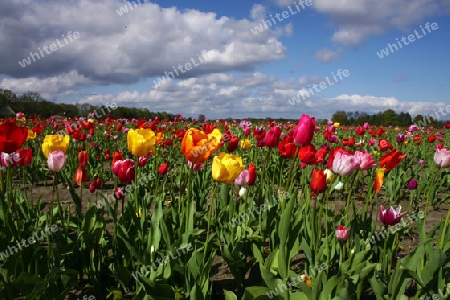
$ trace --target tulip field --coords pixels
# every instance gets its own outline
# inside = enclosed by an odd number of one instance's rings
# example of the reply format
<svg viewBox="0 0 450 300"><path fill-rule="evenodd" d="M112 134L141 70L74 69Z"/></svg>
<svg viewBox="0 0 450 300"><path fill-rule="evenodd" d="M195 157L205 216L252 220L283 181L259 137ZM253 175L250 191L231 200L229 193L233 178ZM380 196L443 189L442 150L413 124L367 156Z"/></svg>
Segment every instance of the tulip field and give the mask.
<svg viewBox="0 0 450 300"><path fill-rule="evenodd" d="M190 121L179 115L174 119L115 119L105 116L98 118L41 118L18 114L17 118L0 119L0 299L228 299L290 299L294 300L357 299L447 299L450 294L450 122L441 128L411 126L405 127L361 125L349 126L331 121L317 122L313 116L301 115L297 121L208 120L204 122Z"/></svg>

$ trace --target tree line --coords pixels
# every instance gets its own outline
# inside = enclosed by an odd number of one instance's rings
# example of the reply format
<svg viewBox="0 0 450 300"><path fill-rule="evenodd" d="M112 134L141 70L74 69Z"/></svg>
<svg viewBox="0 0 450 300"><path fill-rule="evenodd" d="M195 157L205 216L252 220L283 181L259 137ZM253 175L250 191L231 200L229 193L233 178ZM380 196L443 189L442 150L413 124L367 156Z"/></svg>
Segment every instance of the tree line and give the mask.
<svg viewBox="0 0 450 300"><path fill-rule="evenodd" d="M344 125L359 125L363 124L367 121L370 125L381 126L390 126L388 125L406 127L415 124L423 124L423 126L443 127L447 121L437 119L432 115L429 116L417 115L413 119L409 113L401 112L398 115L393 109L389 109L379 113L370 115L364 112L354 111L356 112L337 111L333 114L331 120L334 122L338 122Z"/></svg>
<svg viewBox="0 0 450 300"><path fill-rule="evenodd" d="M27 116L39 116L44 118L56 115L59 115L67 117L86 116L96 110L99 114L102 110L102 106L94 106L86 103L84 104L78 104L56 103L47 100L37 93L33 92L29 92L19 96L8 90L0 90L0 109L8 105L14 112L22 112ZM103 108L103 111L108 112L109 116L113 118L153 118L157 117L161 119L174 119L175 115L164 112L152 112L145 108L125 107L119 106L112 110Z"/></svg>

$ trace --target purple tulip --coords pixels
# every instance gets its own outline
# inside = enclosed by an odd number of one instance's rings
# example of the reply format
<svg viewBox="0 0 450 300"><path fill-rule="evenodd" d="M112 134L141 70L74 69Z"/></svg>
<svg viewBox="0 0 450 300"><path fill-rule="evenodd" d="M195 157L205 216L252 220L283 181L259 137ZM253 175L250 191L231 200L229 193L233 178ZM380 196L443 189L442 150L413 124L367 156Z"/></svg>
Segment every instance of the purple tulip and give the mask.
<svg viewBox="0 0 450 300"><path fill-rule="evenodd" d="M398 134L396 137L397 144L398 143L403 143L405 141L406 137L404 134Z"/></svg>
<svg viewBox="0 0 450 300"><path fill-rule="evenodd" d="M407 185L408 189L413 190L415 190L416 189L418 185L418 181L415 179L411 179L408 183Z"/></svg>
<svg viewBox="0 0 450 300"><path fill-rule="evenodd" d="M390 209L385 209L381 204L380 207L379 218L382 223L387 226L391 226L396 224L400 222L401 218L407 213L400 213L401 209L401 205L400 204L396 210L394 210L391 205Z"/></svg>

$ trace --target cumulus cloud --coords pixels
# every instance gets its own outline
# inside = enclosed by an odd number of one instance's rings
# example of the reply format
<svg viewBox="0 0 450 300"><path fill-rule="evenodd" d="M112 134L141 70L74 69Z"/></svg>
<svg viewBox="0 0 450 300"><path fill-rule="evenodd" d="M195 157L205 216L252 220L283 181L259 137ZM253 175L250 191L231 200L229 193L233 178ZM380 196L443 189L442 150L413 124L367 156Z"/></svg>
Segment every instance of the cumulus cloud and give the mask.
<svg viewBox="0 0 450 300"><path fill-rule="evenodd" d="M371 36L383 34L391 29L396 29L404 31L409 30L411 26L421 22L431 16L441 13L448 14L450 10L450 2L443 0L384 0L380 1L364 0L315 0L313 3L316 10L330 17L333 25L336 29L331 40L347 46L357 47Z"/></svg>
<svg viewBox="0 0 450 300"><path fill-rule="evenodd" d="M218 73L198 78L183 79L176 83L172 82L164 89L151 89L145 92L130 91L120 93L114 96L108 95L104 96L94 95L83 98L80 103L102 104L113 101L119 104L147 108L153 111L166 111L172 113L181 113L186 116L195 117L202 113L209 118L222 118L231 116L237 118L256 117L260 118L269 117L297 118L305 113L324 119L328 118L335 112L345 107L351 107L352 111L357 110L372 114L392 108L398 112L408 112L413 115L427 113L431 114L435 108L443 107L444 103L415 102L406 100L402 101L393 97L379 97L367 95L351 94L345 94L334 97L326 97L320 93L311 93L308 85L324 80L318 76L304 77L298 79L280 80L261 73L253 73L238 75ZM328 91L332 92L333 87L329 86ZM290 101L294 97L299 100ZM182 105L183 110L179 111Z"/></svg>
<svg viewBox="0 0 450 300"><path fill-rule="evenodd" d="M315 54L315 58L320 61L324 63L328 63L341 57L341 53L337 51L333 51L329 49L325 48L318 50Z"/></svg>
<svg viewBox="0 0 450 300"><path fill-rule="evenodd" d="M250 29L259 23L245 19L239 20L220 17L211 12L204 12L192 9L181 11L174 7L163 8L156 4L148 3L134 6L124 1L113 0L46 1L18 0L13 2L9 1L0 3L0 57L4 58L0 67L0 73L15 78L35 77L40 78L70 77L72 72L87 80L82 84L132 84L146 78L162 76L166 72L173 71L173 67L183 66L195 59L198 65L198 58L204 50L214 54L212 58L186 72L180 72L179 78L194 77L214 72L239 71L251 71L260 63L283 59L287 51L278 38L283 35L282 31L267 30L257 35L252 34ZM38 59L22 68L18 62L43 49L55 43L58 39L62 41L69 31L78 32L79 38ZM263 12L263 7L256 6L251 12L255 17ZM74 81L73 86L77 86L80 82ZM128 12L124 13L124 6Z"/></svg>

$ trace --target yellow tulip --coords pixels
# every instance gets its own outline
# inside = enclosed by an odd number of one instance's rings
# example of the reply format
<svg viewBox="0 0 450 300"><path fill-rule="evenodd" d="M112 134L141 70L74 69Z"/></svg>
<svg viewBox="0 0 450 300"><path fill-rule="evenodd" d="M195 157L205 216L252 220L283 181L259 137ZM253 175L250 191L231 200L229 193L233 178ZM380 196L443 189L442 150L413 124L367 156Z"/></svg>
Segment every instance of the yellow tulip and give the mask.
<svg viewBox="0 0 450 300"><path fill-rule="evenodd" d="M326 180L327 184L331 184L335 181L336 177L334 173L331 170L327 169L323 172L326 174Z"/></svg>
<svg viewBox="0 0 450 300"><path fill-rule="evenodd" d="M150 151L151 152L155 152L155 132L150 129L129 129L127 136L127 143L129 151L135 155L139 157L148 155Z"/></svg>
<svg viewBox="0 0 450 300"><path fill-rule="evenodd" d="M240 149L241 147L244 151L245 150L249 149L252 145L252 144L249 139L242 139L240 142Z"/></svg>
<svg viewBox="0 0 450 300"><path fill-rule="evenodd" d="M36 137L36 133L34 132L30 129L28 129L28 135L27 140L34 140Z"/></svg>
<svg viewBox="0 0 450 300"><path fill-rule="evenodd" d="M69 146L70 139L70 135L46 135L42 144L42 150L43 152L45 157L47 158L50 153L58 150L63 152L65 154Z"/></svg>
<svg viewBox="0 0 450 300"><path fill-rule="evenodd" d="M333 124L335 128L339 128L340 124L339 122L336 122Z"/></svg>
<svg viewBox="0 0 450 300"><path fill-rule="evenodd" d="M233 155L222 152L218 156L214 157L212 167L212 176L214 180L224 183L229 184L233 183L236 178L240 175L244 168L242 158L236 155Z"/></svg>

